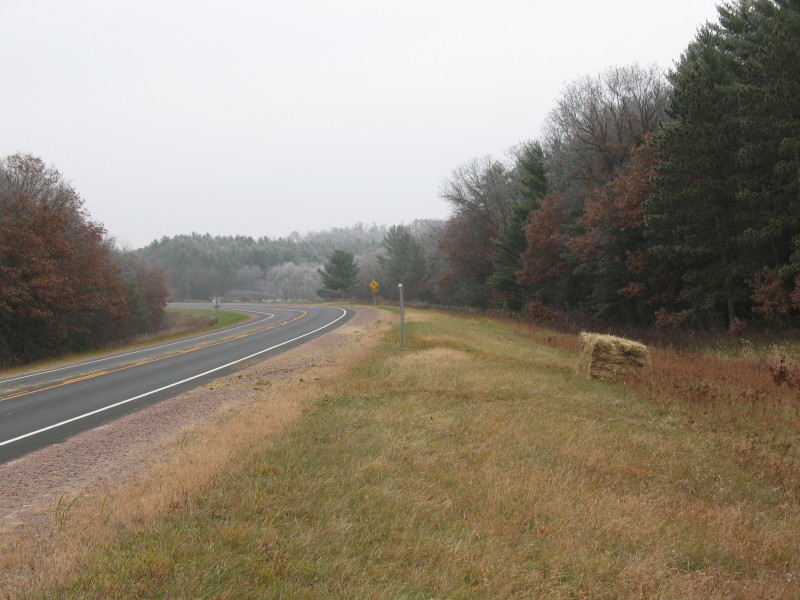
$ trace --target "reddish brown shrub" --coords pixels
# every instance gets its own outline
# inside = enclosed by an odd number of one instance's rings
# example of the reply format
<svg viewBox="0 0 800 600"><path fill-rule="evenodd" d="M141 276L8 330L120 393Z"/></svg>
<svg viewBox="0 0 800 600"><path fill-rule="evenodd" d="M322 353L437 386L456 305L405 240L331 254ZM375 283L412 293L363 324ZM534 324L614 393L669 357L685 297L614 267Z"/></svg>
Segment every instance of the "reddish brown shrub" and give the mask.
<svg viewBox="0 0 800 600"><path fill-rule="evenodd" d="M796 277L794 282L795 286L791 296L791 300L793 308L800 310L800 276Z"/></svg>
<svg viewBox="0 0 800 600"><path fill-rule="evenodd" d="M747 322L743 320L738 318L734 318L728 328L728 333L732 335L738 334L747 329Z"/></svg>
<svg viewBox="0 0 800 600"><path fill-rule="evenodd" d="M664 308L660 308L655 314L656 318L655 323L655 327L663 329L676 329L682 327L686 321L685 315L679 313L671 312Z"/></svg>
<svg viewBox="0 0 800 600"><path fill-rule="evenodd" d="M780 387L784 385L788 388L800 390L800 364L787 358L787 355L781 353L778 357L777 364L772 364L768 365L769 371L776 386Z"/></svg>
<svg viewBox="0 0 800 600"><path fill-rule="evenodd" d="M528 319L536 323L552 323L556 318L556 314L543 303L540 301L531 301L525 308L525 313Z"/></svg>
<svg viewBox="0 0 800 600"><path fill-rule="evenodd" d="M766 319L772 320L781 315L787 315L792 308L792 302L793 298L783 280L769 267L764 267L762 271L757 274L754 279L747 282L753 291L751 299L759 304L752 310L757 313L761 313Z"/></svg>

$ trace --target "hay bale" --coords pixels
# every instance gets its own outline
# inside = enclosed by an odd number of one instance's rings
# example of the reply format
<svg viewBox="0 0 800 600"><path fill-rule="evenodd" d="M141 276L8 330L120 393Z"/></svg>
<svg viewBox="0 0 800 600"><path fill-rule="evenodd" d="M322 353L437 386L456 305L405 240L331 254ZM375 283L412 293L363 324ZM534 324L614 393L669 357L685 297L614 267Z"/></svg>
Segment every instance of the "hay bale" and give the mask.
<svg viewBox="0 0 800 600"><path fill-rule="evenodd" d="M579 373L584 377L609 381L619 380L622 376L635 372L650 364L649 352L646 346L640 343L613 336L582 332L579 337L581 349L579 367Z"/></svg>

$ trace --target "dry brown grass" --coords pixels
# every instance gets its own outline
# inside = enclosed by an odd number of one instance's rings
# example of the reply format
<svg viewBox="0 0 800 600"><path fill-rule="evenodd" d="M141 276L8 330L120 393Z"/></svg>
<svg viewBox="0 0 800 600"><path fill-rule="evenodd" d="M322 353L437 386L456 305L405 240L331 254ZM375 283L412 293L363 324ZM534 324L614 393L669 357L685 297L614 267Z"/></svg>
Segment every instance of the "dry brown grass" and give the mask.
<svg viewBox="0 0 800 600"><path fill-rule="evenodd" d="M729 422L734 415L744 416L737 398L713 404L654 393L669 377L654 355L652 380L612 384L576 378L577 355L529 341L532 336L553 338L559 348L570 345L559 335L490 320L427 312L426 318L411 322L408 350L399 350L395 329L381 346L351 356L350 367L283 392L304 394L306 411L285 430L234 453L222 473L181 496L155 519L94 552L95 566L80 572L65 586L36 597L194 598L540 598L711 599L800 598L800 504L790 485L775 486L719 442L743 438L744 421ZM778 417L764 415L748 426L759 433L781 422Z"/></svg>
<svg viewBox="0 0 800 600"><path fill-rule="evenodd" d="M800 387L785 379L782 375L788 371L790 375L799 369L796 363L780 355L766 358L728 359L656 349L652 354L653 369L629 380L628 384L641 397L655 404L666 407L680 405L687 415L687 425L707 433L710 440L731 457L744 469L766 482L792 494L796 499L800 497Z"/></svg>
<svg viewBox="0 0 800 600"><path fill-rule="evenodd" d="M738 358L660 348L650 348L651 368L632 374L625 379L626 385L640 397L665 411L679 411L687 426L703 433L721 451L731 456L739 466L765 482L800 498L800 362L782 347L773 347L772 351L764 356L751 351ZM579 349L576 338L537 327L521 326L522 335L577 356Z"/></svg>

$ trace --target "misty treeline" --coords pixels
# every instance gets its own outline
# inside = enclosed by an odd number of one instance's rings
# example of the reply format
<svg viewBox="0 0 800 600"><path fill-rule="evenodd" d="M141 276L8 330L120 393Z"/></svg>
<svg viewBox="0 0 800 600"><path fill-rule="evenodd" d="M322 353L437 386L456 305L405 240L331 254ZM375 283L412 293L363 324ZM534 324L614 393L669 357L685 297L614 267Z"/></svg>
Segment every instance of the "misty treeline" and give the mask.
<svg viewBox="0 0 800 600"><path fill-rule="evenodd" d="M49 168L37 157L15 154L0 161L0 365L12 365L73 351L87 350L158 330L161 326L168 293L158 272L135 253L117 250L102 226L90 220L79 195L55 169Z"/></svg>
<svg viewBox="0 0 800 600"><path fill-rule="evenodd" d="M352 256L356 267L354 284L347 298L370 299L370 282L374 279L383 282L389 274L386 253L387 247L401 230L416 244L424 243L435 248L439 237L435 233L440 222L433 220L417 220L409 225L397 226L357 223L352 226L277 238L241 236L214 236L196 233L162 238L153 242L139 251L140 256L161 270L173 298L180 300L207 300L218 296L229 301L290 301L317 300L331 295L323 293L323 266L335 252L344 252Z"/></svg>

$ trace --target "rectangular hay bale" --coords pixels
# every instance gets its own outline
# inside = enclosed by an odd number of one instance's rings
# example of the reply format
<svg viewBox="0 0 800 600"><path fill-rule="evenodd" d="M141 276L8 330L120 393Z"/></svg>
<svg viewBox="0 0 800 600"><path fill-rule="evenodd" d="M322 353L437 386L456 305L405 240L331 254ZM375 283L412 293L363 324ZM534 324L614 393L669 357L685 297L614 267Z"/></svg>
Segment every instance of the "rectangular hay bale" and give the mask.
<svg viewBox="0 0 800 600"><path fill-rule="evenodd" d="M649 351L646 346L640 343L614 336L582 332L579 337L581 349L579 363L579 374L585 377L607 381L615 381L628 374L650 365Z"/></svg>

